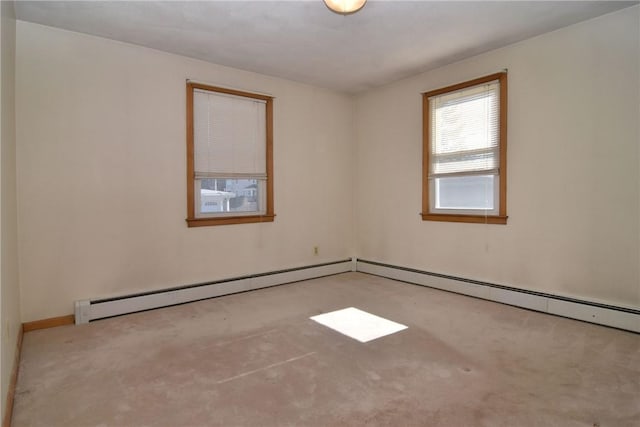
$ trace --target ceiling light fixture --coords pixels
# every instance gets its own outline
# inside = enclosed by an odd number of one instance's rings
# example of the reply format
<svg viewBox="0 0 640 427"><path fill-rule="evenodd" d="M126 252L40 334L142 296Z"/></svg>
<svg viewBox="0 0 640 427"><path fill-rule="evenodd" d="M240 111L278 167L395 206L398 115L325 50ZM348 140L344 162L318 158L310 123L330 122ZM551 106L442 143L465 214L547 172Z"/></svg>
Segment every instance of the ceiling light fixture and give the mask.
<svg viewBox="0 0 640 427"><path fill-rule="evenodd" d="M354 13L358 11L363 8L367 0L324 0L325 5L332 11L342 15L346 15Z"/></svg>

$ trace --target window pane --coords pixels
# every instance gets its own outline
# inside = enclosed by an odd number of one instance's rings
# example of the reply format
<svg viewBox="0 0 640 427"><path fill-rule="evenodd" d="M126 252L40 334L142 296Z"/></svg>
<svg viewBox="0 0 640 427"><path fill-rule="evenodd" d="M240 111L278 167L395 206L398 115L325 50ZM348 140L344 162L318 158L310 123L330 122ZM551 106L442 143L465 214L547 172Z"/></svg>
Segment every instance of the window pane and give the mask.
<svg viewBox="0 0 640 427"><path fill-rule="evenodd" d="M435 178L435 205L436 209L463 209L492 210L495 208L494 203L494 192L496 175L485 175L479 176L475 175L469 176L442 178Z"/></svg>
<svg viewBox="0 0 640 427"><path fill-rule="evenodd" d="M486 86L486 92L474 96L462 97L454 102L443 102L438 99L434 100L435 114L434 120L435 128L434 153L446 153L487 148L497 146L498 100L497 87Z"/></svg>
<svg viewBox="0 0 640 427"><path fill-rule="evenodd" d="M467 88L429 98L431 121L431 157L430 174L456 173L474 171L490 171L498 168L499 138L499 85L496 81Z"/></svg>
<svg viewBox="0 0 640 427"><path fill-rule="evenodd" d="M200 198L199 210L201 214L250 213L261 213L263 204L261 199L263 194L264 181L256 179L235 179L214 178L197 180L199 184Z"/></svg>

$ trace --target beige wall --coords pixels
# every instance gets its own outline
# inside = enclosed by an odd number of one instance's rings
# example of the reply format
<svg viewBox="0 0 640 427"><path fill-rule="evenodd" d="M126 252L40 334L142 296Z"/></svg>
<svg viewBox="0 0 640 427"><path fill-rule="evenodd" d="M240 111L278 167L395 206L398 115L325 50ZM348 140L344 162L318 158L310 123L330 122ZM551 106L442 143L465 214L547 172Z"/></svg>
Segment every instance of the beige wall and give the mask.
<svg viewBox="0 0 640 427"><path fill-rule="evenodd" d="M544 35L463 61L363 94L356 99L357 169L357 255L362 258L523 288L636 307L640 306L640 216L639 133L640 57L639 10L637 6ZM508 171L508 226L421 222L421 92L496 72L506 68L509 72Z"/></svg>
<svg viewBox="0 0 640 427"><path fill-rule="evenodd" d="M3 1L0 6L1 10L1 54L0 63L1 73L0 94L1 100L0 109L1 117L0 128L1 132L0 167L0 239L1 243L0 270L0 285L1 353L1 392L0 397L2 408L0 419L4 419L7 392L10 378L14 365L18 333L21 328L18 273L16 190L16 167L15 160L16 152L14 86L16 26L12 2Z"/></svg>
<svg viewBox="0 0 640 427"><path fill-rule="evenodd" d="M73 300L137 292L341 259L353 255L352 99L344 95L279 79L263 76L126 44L18 21L17 30L17 73L18 201L23 321L28 321L73 313ZM275 223L192 228L186 227L185 79L275 95L274 111ZM313 246L319 246L319 255L313 255Z"/></svg>
<svg viewBox="0 0 640 427"><path fill-rule="evenodd" d="M634 7L497 50L365 93L355 99L329 91L107 40L22 22L17 23L17 104L19 248L23 322L71 313L73 300L131 293L344 258L356 254L362 258L546 292L634 307L640 306L640 277L639 8ZM421 92L505 69L510 69L508 226L424 222L420 220L421 138ZM275 95L275 204L277 217L274 223L188 229L185 224L184 80L188 79ZM317 244L321 255L312 255Z"/></svg>

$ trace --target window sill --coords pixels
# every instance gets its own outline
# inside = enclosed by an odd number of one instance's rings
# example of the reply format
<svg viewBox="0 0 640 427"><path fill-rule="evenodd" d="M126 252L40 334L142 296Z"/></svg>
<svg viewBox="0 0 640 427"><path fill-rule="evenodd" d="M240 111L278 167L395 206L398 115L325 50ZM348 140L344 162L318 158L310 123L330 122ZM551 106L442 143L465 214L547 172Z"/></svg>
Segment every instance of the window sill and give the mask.
<svg viewBox="0 0 640 427"><path fill-rule="evenodd" d="M427 221L455 222L497 224L503 225L507 224L508 216L491 216L473 215L451 214L444 214L422 213L422 220Z"/></svg>
<svg viewBox="0 0 640 427"><path fill-rule="evenodd" d="M213 226L220 225L240 224L251 223L256 223L273 222L276 215L272 214L270 215L255 215L241 216L229 217L207 218L187 218L186 221L189 227Z"/></svg>

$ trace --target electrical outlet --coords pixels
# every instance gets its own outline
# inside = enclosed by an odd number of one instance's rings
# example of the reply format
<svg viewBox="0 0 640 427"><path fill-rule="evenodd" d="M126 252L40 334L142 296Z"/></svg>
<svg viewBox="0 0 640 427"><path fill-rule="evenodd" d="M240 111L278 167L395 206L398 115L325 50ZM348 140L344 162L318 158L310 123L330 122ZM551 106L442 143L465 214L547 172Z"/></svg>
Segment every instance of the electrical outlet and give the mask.
<svg viewBox="0 0 640 427"><path fill-rule="evenodd" d="M314 255L318 255L319 253L319 248L318 246L314 246L313 251L314 251Z"/></svg>

